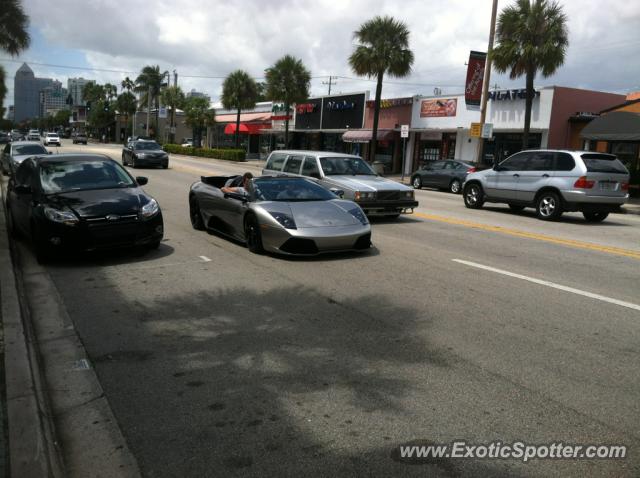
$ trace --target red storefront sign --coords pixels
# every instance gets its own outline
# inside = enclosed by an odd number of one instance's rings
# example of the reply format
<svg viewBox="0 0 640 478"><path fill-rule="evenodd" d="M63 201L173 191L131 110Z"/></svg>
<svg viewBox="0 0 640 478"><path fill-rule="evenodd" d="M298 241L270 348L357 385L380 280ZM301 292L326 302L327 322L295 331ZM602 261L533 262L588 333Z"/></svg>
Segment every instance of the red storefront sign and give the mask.
<svg viewBox="0 0 640 478"><path fill-rule="evenodd" d="M421 107L420 117L451 117L456 116L457 106L457 98L448 99L442 98L444 99L434 99L422 100Z"/></svg>
<svg viewBox="0 0 640 478"><path fill-rule="evenodd" d="M468 63L468 67L465 88L465 102L467 106L480 107L486 59L486 53L483 52L471 51Z"/></svg>

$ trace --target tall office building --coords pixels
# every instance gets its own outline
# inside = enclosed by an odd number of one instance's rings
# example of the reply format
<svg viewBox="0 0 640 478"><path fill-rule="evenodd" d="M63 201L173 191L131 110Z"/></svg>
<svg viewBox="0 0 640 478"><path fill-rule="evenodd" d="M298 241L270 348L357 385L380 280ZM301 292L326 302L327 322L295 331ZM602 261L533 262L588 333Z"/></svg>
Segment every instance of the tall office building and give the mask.
<svg viewBox="0 0 640 478"><path fill-rule="evenodd" d="M46 87L52 86L53 79L36 78L32 69L25 63L17 70L14 80L14 121L19 122L26 120L40 117L41 112L40 93Z"/></svg>
<svg viewBox="0 0 640 478"><path fill-rule="evenodd" d="M192 91L186 93L186 97L188 98L193 97L197 97L206 98L210 103L210 96L205 94L206 93L199 92L194 89L190 90Z"/></svg>
<svg viewBox="0 0 640 478"><path fill-rule="evenodd" d="M82 78L69 78L67 83L67 87L68 93L72 97L73 101L73 106L86 106L86 103L83 99L83 90L86 85L90 83L95 83L95 80L89 80Z"/></svg>
<svg viewBox="0 0 640 478"><path fill-rule="evenodd" d="M43 117L53 115L59 111L65 109L71 110L71 107L66 103L67 99L67 90L62 87L62 82L53 79L51 86L48 86L42 89L40 93L40 116Z"/></svg>

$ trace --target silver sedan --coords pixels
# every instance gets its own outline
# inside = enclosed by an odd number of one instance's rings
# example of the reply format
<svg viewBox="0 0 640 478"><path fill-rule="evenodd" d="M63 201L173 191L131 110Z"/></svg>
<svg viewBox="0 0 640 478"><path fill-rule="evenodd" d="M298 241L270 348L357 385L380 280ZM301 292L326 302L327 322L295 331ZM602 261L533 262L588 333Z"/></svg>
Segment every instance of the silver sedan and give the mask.
<svg viewBox="0 0 640 478"><path fill-rule="evenodd" d="M246 190L225 193L221 189L230 177L205 177L191 186L189 196L190 217L193 227L199 230L210 229L247 244L248 248L254 253L269 252L290 255L315 255L319 253L370 249L371 244L371 228L366 216L358 204L351 201L341 199L312 180L299 177L274 177L268 176L252 179Z"/></svg>

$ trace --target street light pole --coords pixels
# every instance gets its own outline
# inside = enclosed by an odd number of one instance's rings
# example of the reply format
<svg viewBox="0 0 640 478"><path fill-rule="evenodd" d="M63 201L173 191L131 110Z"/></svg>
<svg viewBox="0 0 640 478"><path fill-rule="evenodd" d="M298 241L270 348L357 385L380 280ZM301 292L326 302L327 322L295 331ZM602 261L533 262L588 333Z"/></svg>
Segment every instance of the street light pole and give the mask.
<svg viewBox="0 0 640 478"><path fill-rule="evenodd" d="M493 0L490 31L486 62L484 74L481 107L480 123L483 127L486 119L487 99L491 72L492 54L494 41L497 7L498 0ZM483 158L483 154L484 138L480 137L478 140L478 153L476 163L480 165Z"/></svg>
<svg viewBox="0 0 640 478"><path fill-rule="evenodd" d="M151 98L151 85L149 85L148 92L147 116L146 131L146 136L149 137L149 128L150 118Z"/></svg>

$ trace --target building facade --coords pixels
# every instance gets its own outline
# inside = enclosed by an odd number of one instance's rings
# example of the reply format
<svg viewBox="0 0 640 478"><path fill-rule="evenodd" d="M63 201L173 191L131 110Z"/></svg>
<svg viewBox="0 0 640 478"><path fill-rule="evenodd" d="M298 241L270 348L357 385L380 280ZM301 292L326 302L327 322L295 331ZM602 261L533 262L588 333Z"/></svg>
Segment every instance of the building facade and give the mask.
<svg viewBox="0 0 640 478"><path fill-rule="evenodd" d="M79 77L81 78L68 78L67 85L68 95L70 95L72 99L73 105L71 106L86 106L86 103L83 98L83 92L86 85L90 83L95 83L95 81L86 79Z"/></svg>
<svg viewBox="0 0 640 478"><path fill-rule="evenodd" d="M47 87L52 86L54 80L45 78L36 78L32 69L25 63L16 71L14 81L14 121L19 122L40 117L41 115L41 101L40 92Z"/></svg>
<svg viewBox="0 0 640 478"><path fill-rule="evenodd" d="M44 87L40 92L40 117L51 116L56 114L57 112L65 109L70 110L71 108L67 103L67 90L63 88L61 82L53 80L50 86Z"/></svg>

